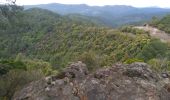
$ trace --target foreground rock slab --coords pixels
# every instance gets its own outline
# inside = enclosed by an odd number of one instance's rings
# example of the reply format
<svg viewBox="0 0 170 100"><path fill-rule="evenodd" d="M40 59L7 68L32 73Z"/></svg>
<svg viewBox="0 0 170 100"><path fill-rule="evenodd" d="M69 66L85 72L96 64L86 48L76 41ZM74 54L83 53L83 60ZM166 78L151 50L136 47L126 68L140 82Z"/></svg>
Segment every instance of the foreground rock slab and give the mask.
<svg viewBox="0 0 170 100"><path fill-rule="evenodd" d="M100 69L95 72L91 73L90 74L86 66L86 65L81 62L77 62L72 64L65 69L60 75L55 76L47 77L44 79L34 82L31 83L21 90L15 93L13 100L170 100L170 89L169 78L164 79L160 77L160 75L151 70L147 64L143 63L134 63L129 65L117 64L113 65L112 67Z"/></svg>

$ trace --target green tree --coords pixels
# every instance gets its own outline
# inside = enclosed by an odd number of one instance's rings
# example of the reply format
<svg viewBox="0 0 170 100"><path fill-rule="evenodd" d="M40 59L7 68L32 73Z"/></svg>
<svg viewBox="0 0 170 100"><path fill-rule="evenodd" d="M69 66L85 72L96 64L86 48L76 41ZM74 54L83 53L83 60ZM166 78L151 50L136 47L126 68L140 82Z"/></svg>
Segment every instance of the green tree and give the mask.
<svg viewBox="0 0 170 100"><path fill-rule="evenodd" d="M137 55L137 57L143 59L145 61L147 61L153 58L161 57L165 57L167 55L165 55L167 51L168 47L167 44L163 43L159 40L151 40L151 42L143 47L142 51Z"/></svg>

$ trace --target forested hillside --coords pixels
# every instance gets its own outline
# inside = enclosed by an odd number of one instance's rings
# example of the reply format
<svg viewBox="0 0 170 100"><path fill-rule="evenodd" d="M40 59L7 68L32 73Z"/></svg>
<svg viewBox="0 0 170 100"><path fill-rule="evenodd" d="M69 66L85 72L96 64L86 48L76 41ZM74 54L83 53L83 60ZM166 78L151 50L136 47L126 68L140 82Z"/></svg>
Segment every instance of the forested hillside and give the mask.
<svg viewBox="0 0 170 100"><path fill-rule="evenodd" d="M163 17L165 18L159 19L155 17L153 19L150 24L155 27L159 28L159 29L164 31L168 33L170 33L170 15L166 15L168 16Z"/></svg>
<svg viewBox="0 0 170 100"><path fill-rule="evenodd" d="M60 72L63 68L71 62L76 61L82 61L87 64L90 71L92 71L100 67L111 65L117 62L127 63L131 63L136 61L141 62L147 62L152 65L154 69L158 71L165 70L170 70L169 66L170 62L170 51L168 43L162 43L160 40L152 38L145 31L139 30L135 30L130 28L114 29L106 27L102 25L98 25L85 17L78 19L73 17L60 15L47 10L36 8L25 10L20 9L15 11L15 16L11 16L12 12L11 9L7 9L8 14L4 14L1 8L0 29L0 76L0 97L8 99L12 97L14 92L19 89L26 84L30 82L38 79L43 77L47 75L56 74Z"/></svg>
<svg viewBox="0 0 170 100"><path fill-rule="evenodd" d="M130 58L138 58L144 61L147 61L160 55L164 57L164 54L168 47L167 44L162 43L158 40L151 39L147 34L138 34L138 31L135 31L135 36L128 35L118 30L108 28L104 27L98 26L90 22L78 20L74 20L70 19L66 16L62 16L45 10L39 9L31 9L23 12L23 17L17 20L23 20L18 23L18 27L21 26L19 31L13 31L17 28L10 29L11 32L5 31L1 33L1 48L2 46L1 55L2 58L11 58L15 57L18 53L22 53L24 55L29 57L34 58L42 59L51 63L56 66L56 68L66 64L71 61L77 60L81 58L86 59L82 56L88 57L84 54L87 54L95 60L95 55L98 60L101 60L99 65L106 65L111 64L118 61L124 61ZM152 44L153 48L157 48L153 46L158 43L164 47L155 49L156 54L152 54L155 52L151 52L151 55L146 58L147 54L141 54L147 46L150 48ZM156 51L160 48L161 50ZM17 25L14 26L17 27ZM25 22L25 27L24 25Z"/></svg>
<svg viewBox="0 0 170 100"><path fill-rule="evenodd" d="M142 24L150 20L153 16L157 16L159 19L168 13L170 13L170 9L166 9L154 7L138 8L130 6L121 5L105 6L90 6L83 4L64 4L52 3L50 4L30 5L25 5L24 7L25 9L34 8L36 7L49 10L63 15L72 14L80 14L86 16L88 16L90 20L92 18L108 26L113 27L119 27L126 24L135 24L137 25Z"/></svg>

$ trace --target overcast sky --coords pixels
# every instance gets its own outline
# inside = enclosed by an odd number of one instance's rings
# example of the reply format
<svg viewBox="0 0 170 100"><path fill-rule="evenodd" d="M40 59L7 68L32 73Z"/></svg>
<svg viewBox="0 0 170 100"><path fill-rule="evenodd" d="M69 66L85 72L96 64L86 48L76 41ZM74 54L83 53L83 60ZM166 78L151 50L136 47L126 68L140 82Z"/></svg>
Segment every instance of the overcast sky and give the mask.
<svg viewBox="0 0 170 100"><path fill-rule="evenodd" d="M106 5L129 5L137 7L146 7L153 6L162 7L166 7L170 8L170 0L17 0L17 4L24 5L42 4L53 3L71 4L80 4L95 5L101 6Z"/></svg>

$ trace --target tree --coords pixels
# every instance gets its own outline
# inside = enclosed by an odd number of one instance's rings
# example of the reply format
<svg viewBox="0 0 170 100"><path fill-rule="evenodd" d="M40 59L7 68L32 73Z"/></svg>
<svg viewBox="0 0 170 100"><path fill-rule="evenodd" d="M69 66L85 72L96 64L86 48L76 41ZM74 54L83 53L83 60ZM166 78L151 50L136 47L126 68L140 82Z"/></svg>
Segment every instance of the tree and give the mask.
<svg viewBox="0 0 170 100"><path fill-rule="evenodd" d="M22 9L23 11L23 7L19 6L18 6L14 3L16 3L16 0L6 0L6 2L1 5L0 6L0 15L1 13L4 17L8 18L8 19L17 14L17 12L21 11ZM3 0L1 0L1 1L2 1Z"/></svg>
<svg viewBox="0 0 170 100"><path fill-rule="evenodd" d="M15 5L16 1L17 0L0 0L1 3L8 5Z"/></svg>
<svg viewBox="0 0 170 100"><path fill-rule="evenodd" d="M137 58L144 59L142 60L147 61L151 59L155 58L159 57L157 58L164 57L166 56L167 48L168 48L167 44L163 43L159 40L156 39L154 40L155 39L151 40L151 42L143 47L142 51L137 55Z"/></svg>
<svg viewBox="0 0 170 100"><path fill-rule="evenodd" d="M159 20L155 15L154 17L153 15L151 24L154 25L158 23L159 21Z"/></svg>

